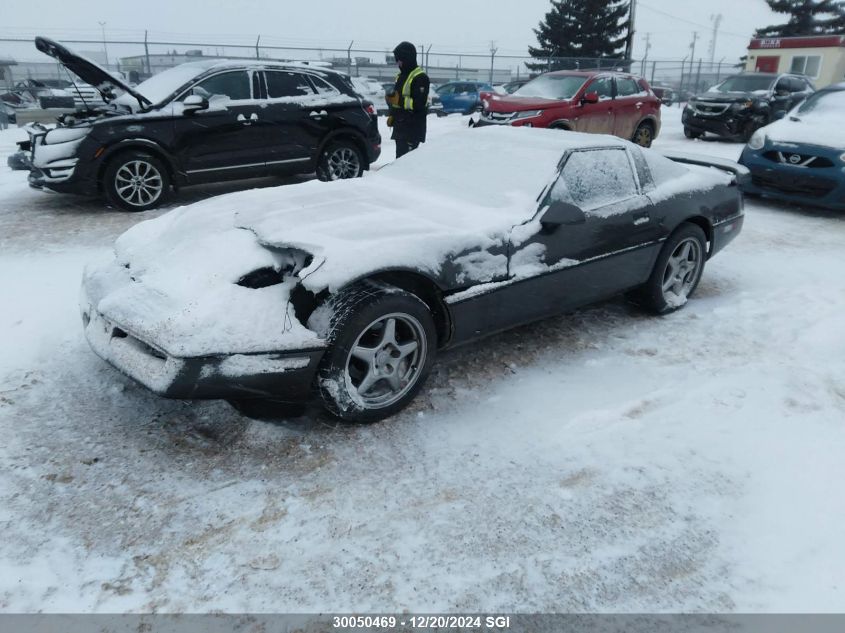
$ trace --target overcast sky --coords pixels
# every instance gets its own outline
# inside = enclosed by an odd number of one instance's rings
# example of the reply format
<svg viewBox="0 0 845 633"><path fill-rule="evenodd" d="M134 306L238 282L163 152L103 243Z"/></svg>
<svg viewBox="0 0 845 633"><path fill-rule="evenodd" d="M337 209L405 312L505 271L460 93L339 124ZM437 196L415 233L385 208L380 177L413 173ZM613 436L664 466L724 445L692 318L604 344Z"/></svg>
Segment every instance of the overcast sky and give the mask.
<svg viewBox="0 0 845 633"><path fill-rule="evenodd" d="M345 47L353 39L356 47L386 49L403 39L433 45L432 51L486 52L494 40L501 53L526 54L527 45L537 43L532 31L550 6L549 0L428 0L405 3L394 0L326 0L302 2L259 0L200 0L192 3L179 0L150 0L123 2L116 0L88 0L70 3L65 0L8 0L0 10L0 37L13 37L39 34L68 39L102 38L99 22L104 22L108 39L143 38L143 29L149 29L153 38L188 41L253 42L260 32L263 43ZM695 57L707 60L712 29L711 16L719 13L723 15L714 58L734 61L743 54L754 28L785 20L773 14L762 0L638 0L634 57L640 59L645 51L645 34L650 33L649 59L681 59L688 54L693 31L699 34ZM9 54L20 59L40 59L33 46L0 42L0 57Z"/></svg>

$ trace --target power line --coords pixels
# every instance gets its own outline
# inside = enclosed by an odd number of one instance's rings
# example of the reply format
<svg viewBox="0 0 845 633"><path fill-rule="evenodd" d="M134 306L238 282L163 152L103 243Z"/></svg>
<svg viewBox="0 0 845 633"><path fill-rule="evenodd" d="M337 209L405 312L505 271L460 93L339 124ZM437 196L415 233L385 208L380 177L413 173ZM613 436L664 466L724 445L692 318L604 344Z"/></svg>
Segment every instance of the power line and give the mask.
<svg viewBox="0 0 845 633"><path fill-rule="evenodd" d="M706 29L710 29L712 25L707 25L682 18L665 11L653 7L640 1L639 6L643 7L651 11L665 16L677 21ZM750 40L751 36L747 34L740 34L727 31L720 31L720 33L734 37Z"/></svg>

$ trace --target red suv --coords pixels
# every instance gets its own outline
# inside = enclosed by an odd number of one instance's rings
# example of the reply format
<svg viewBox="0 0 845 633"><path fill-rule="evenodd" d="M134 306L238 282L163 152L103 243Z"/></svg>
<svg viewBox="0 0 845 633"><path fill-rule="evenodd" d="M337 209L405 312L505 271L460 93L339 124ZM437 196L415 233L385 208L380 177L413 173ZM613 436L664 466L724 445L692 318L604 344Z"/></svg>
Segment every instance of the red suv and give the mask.
<svg viewBox="0 0 845 633"><path fill-rule="evenodd" d="M486 93L482 95L482 116L475 125L480 126L499 124L542 127L584 132L610 134L632 141L648 148L660 131L660 102L644 79L618 72L601 72L557 71L544 74L530 81L510 95Z"/></svg>

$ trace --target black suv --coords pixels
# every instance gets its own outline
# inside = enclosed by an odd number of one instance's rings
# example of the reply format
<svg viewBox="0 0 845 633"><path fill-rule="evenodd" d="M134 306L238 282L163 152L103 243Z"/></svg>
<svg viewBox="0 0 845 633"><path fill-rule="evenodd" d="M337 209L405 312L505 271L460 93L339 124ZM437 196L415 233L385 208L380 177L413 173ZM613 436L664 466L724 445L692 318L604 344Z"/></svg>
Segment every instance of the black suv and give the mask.
<svg viewBox="0 0 845 633"><path fill-rule="evenodd" d="M360 176L379 155L381 140L374 106L357 95L347 78L324 67L248 60L206 60L184 64L157 74L133 89L95 64L48 39L39 37L35 40L37 49L55 58L102 93L104 102L60 118L57 128L30 128L30 141L20 144L22 150L31 152L30 186L62 192L91 195L104 194L115 205L129 211L142 211L161 205L172 188L213 181L247 178L278 173L316 173L321 180L333 180Z"/></svg>
<svg viewBox="0 0 845 633"><path fill-rule="evenodd" d="M697 138L709 132L722 136L736 138L747 142L756 130L781 117L815 91L813 84L806 77L799 75L764 73L746 73L729 77L703 94L691 97L682 115L685 137Z"/></svg>

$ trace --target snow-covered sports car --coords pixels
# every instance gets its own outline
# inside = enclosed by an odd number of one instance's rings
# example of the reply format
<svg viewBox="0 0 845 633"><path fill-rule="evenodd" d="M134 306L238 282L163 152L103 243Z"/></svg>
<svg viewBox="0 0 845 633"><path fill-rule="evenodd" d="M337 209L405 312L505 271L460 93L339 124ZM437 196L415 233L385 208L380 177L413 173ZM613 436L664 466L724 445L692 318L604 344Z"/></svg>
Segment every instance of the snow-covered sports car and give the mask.
<svg viewBox="0 0 845 633"><path fill-rule="evenodd" d="M744 218L737 180L748 172L727 161L714 165L688 157L672 160L614 137L500 127L462 131L446 142L429 144L366 178L328 184L316 182L229 194L181 208L135 226L118 239L112 256L86 269L80 303L86 336L96 353L158 394L181 398L271 399L297 403L317 393L331 412L348 421L373 421L395 413L419 391L439 350L628 291L654 312L665 313L681 307L697 286L706 261L739 234Z"/></svg>

